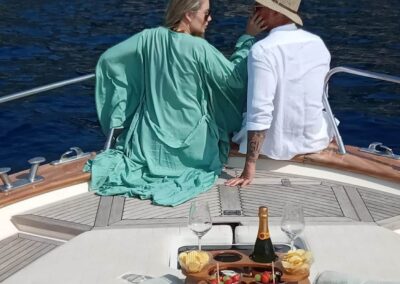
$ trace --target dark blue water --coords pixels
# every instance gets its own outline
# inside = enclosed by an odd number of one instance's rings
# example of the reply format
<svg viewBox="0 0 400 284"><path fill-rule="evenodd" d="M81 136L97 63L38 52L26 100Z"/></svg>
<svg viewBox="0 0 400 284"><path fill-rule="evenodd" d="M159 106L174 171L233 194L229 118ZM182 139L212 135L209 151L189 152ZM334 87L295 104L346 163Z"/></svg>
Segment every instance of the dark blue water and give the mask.
<svg viewBox="0 0 400 284"><path fill-rule="evenodd" d="M110 0L80 1L75 0L63 1L38 0L34 1L11 0L0 0L0 96L67 79L93 72L97 59L104 50L144 28L160 25L162 21L165 1ZM78 146L87 151L100 150L105 139L98 125L93 96L93 80L86 83L47 92L42 95L0 105L0 167L9 166L17 171L28 167L27 160L37 155L45 156L48 161L55 160L71 146ZM400 76L400 43L399 32L400 28L398 0L387 0L373 1L367 0L349 1L303 0L302 6L305 28L321 36L325 41L332 54L332 66L343 65ZM374 141L381 141L400 153L400 87L390 84L338 74L330 88L332 109L341 121L340 130L346 144L365 146ZM212 22L207 33L207 39L226 54L230 54L235 41L244 29L248 8L252 1L214 0L212 4Z"/></svg>

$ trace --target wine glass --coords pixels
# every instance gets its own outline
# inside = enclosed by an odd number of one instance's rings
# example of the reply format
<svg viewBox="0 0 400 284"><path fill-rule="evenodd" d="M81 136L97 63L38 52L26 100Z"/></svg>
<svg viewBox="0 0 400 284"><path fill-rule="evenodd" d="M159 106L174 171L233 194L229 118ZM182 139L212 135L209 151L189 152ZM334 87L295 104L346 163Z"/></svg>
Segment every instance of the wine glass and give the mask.
<svg viewBox="0 0 400 284"><path fill-rule="evenodd" d="M188 224L189 228L197 235L198 239L198 246L199 252L201 249L201 238L211 229L212 225L211 216L209 207L208 202L204 201L192 201L189 214Z"/></svg>
<svg viewBox="0 0 400 284"><path fill-rule="evenodd" d="M299 204L287 203L283 210L283 214L281 222L281 230L287 235L290 240L290 244L291 250L295 250L294 241L300 233L304 230L305 224L304 218L303 207Z"/></svg>

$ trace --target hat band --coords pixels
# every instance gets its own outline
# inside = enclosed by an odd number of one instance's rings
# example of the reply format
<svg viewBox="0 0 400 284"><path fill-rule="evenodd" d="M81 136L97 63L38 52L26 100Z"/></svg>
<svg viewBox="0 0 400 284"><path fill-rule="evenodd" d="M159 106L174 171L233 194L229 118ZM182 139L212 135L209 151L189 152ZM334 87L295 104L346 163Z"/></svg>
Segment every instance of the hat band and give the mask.
<svg viewBox="0 0 400 284"><path fill-rule="evenodd" d="M281 1L276 0L272 0L272 2L276 3L276 4L285 9L293 13L297 14L299 12L294 10L293 10L284 5L279 2Z"/></svg>

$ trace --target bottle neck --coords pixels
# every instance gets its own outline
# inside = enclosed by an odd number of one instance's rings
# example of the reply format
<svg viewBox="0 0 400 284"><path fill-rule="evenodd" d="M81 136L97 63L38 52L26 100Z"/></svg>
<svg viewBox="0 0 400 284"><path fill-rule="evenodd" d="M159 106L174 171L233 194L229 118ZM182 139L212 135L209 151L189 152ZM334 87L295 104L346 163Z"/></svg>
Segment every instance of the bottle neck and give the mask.
<svg viewBox="0 0 400 284"><path fill-rule="evenodd" d="M268 227L268 216L263 214L259 216L259 223L258 238L262 240L265 240L270 238L270 235Z"/></svg>

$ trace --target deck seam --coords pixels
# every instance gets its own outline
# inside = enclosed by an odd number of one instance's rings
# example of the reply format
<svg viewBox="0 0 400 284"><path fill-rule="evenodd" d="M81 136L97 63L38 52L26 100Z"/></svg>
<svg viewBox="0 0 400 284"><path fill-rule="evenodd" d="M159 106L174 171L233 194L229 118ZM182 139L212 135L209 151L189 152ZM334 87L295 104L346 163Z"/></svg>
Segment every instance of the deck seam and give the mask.
<svg viewBox="0 0 400 284"><path fill-rule="evenodd" d="M99 204L97 210L94 225L94 227L104 227L108 226L109 219L110 217L113 199L113 196L101 196Z"/></svg>
<svg viewBox="0 0 400 284"><path fill-rule="evenodd" d="M367 222L375 222L375 221L369 210L357 189L357 188L350 186L344 186L344 188L358 216L360 221Z"/></svg>
<svg viewBox="0 0 400 284"><path fill-rule="evenodd" d="M348 195L344 187L342 186L331 186L333 192L342 211L344 216L350 218L354 220L359 221L360 219Z"/></svg>
<svg viewBox="0 0 400 284"><path fill-rule="evenodd" d="M124 211L126 198L122 196L114 196L111 207L110 217L109 218L108 225L110 225L122 220Z"/></svg>

